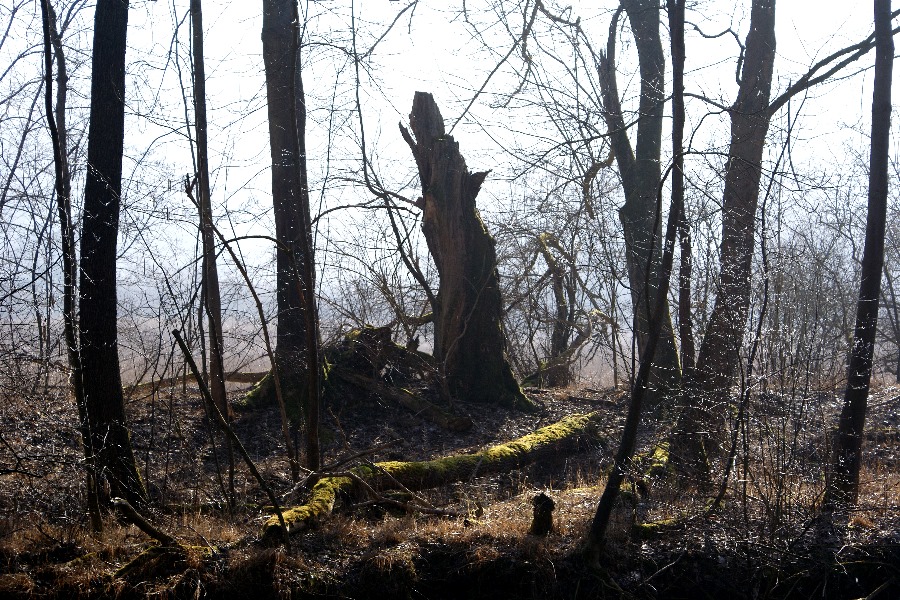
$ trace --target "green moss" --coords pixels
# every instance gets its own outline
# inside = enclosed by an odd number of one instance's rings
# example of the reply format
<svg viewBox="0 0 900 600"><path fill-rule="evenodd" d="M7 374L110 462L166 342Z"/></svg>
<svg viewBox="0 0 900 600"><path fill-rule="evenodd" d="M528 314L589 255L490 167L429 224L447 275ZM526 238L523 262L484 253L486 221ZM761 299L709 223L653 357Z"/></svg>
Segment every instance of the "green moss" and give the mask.
<svg viewBox="0 0 900 600"><path fill-rule="evenodd" d="M673 529L679 525L679 520L675 518L670 518L666 519L661 519L644 523L635 523L633 529L634 535L640 539L649 539L657 536L665 532Z"/></svg>
<svg viewBox="0 0 900 600"><path fill-rule="evenodd" d="M353 481L348 477L326 477L319 480L313 487L310 493L310 497L306 504L288 509L281 513L290 534L308 527L311 521L328 515L332 510L339 492L351 488ZM281 535L281 525L278 515L273 515L264 524L262 536L264 540L279 540Z"/></svg>
<svg viewBox="0 0 900 600"><path fill-rule="evenodd" d="M598 414L571 416L510 442L497 445L476 453L451 456L422 462L389 461L378 463L373 467L362 465L356 467L351 471L377 488L388 489L397 487L395 479L404 486L413 489L420 489L467 479L476 474L486 474L515 468L536 457L533 453L553 445L581 432L597 435L590 430ZM326 477L316 483L306 504L291 508L282 513L289 533L303 530L313 521L329 514L332 510L339 493L352 491L354 481L346 477ZM277 515L269 518L264 525L262 535L264 541L273 542L280 540L283 532Z"/></svg>
<svg viewBox="0 0 900 600"><path fill-rule="evenodd" d="M288 418L293 423L303 423L308 393L307 381L304 373L299 373L292 376L282 375L280 379L282 394ZM276 405L276 390L271 370L241 398L234 403L237 408L246 410ZM328 362L324 360L321 383L324 392L328 385L328 379L331 366Z"/></svg>
<svg viewBox="0 0 900 600"><path fill-rule="evenodd" d="M241 398L235 402L236 406L249 409L260 407L264 405L270 394L274 394L274 381L270 371L258 382Z"/></svg>
<svg viewBox="0 0 900 600"><path fill-rule="evenodd" d="M650 464L647 473L652 477L662 478L672 472L672 466L670 462L669 443L665 442L655 446L650 456Z"/></svg>

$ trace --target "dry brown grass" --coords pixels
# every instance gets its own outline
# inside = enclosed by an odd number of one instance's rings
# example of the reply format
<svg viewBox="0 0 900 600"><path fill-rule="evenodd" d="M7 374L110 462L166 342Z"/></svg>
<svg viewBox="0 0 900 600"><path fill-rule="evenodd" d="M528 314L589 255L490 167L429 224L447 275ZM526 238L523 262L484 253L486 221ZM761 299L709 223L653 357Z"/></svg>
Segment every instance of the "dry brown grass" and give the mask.
<svg viewBox="0 0 900 600"><path fill-rule="evenodd" d="M263 498L242 469L238 473L238 502L244 506L234 514L200 507L222 502L202 416L190 399L179 398L170 405L158 398L158 415L174 415L178 428L152 433L147 406L130 408L138 419L138 456L151 458L150 483L163 503L177 503L182 509L151 515L155 524L197 550L143 579L114 577L117 571L147 548L151 542L137 530L108 518L102 536L86 532L78 456L65 403L57 397L36 415L34 405L21 401L0 407L0 431L32 473L0 476L0 596L25 597L42 594L59 597L190 597L199 589L223 598L263 588L269 596L339 593L351 596L371 587L402 598L411 588L440 597L440 579L448 573L486 592L494 583L531 598L563 588L578 569L577 554L600 495L611 449L595 449L582 457L421 493L434 506L468 511L469 517L449 518L345 506L315 529L295 537L293 555L253 544L266 513L251 508ZM636 496L636 503L622 502L615 513L608 548L609 578L590 583L603 591L622 584L638 595L649 594L647 581L684 585L686 556L751 562L767 573L789 568L822 496L828 425L832 416L823 409L821 414L803 413L810 426L793 436L793 412L751 413L753 432L746 474L741 467L733 474L724 509L708 516L709 493L688 481L652 482L649 497ZM883 430L868 451L859 506L842 541L848 544L883 543L900 531L900 436L891 434L893 404L883 402L872 420ZM480 446L491 434L503 439L533 428L558 415L550 412L541 418L497 415L470 439L453 440L412 420L413 434L393 422L388 430L360 428L359 437L384 431L430 444L414 451L427 455ZM290 486L273 416L262 411L241 424L249 448L274 486L282 492ZM528 535L532 514L531 497L543 490L555 500L554 531L544 539ZM598 408L598 399L568 400L583 393L570 390L545 395L555 410ZM611 438L618 432L618 408L609 405ZM634 521L666 523L665 527L635 531ZM353 421L347 408L340 417L351 440ZM649 431L641 446L649 449L660 434ZM198 549L215 549L213 556Z"/></svg>

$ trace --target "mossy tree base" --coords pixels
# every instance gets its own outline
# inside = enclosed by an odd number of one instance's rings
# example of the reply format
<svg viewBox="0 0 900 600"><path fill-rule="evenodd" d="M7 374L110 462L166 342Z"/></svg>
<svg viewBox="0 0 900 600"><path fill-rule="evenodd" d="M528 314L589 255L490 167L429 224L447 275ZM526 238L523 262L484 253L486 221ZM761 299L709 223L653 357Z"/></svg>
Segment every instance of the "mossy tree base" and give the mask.
<svg viewBox="0 0 900 600"><path fill-rule="evenodd" d="M301 374L290 376L282 373L280 380L286 413L292 423L302 423L308 392L308 388L305 377ZM258 381L237 405L238 408L252 409L278 405L274 378L270 370L263 378Z"/></svg>
<svg viewBox="0 0 900 600"><path fill-rule="evenodd" d="M377 463L374 469L366 466L357 467L351 471L374 489L382 491L406 488L413 491L432 488L456 482L469 480L473 477L511 471L537 461L571 454L590 445L602 445L606 442L599 432L600 413L568 417L510 442L493 446L479 452L452 456L421 462L400 462L396 461ZM354 496L362 493L362 487L349 476L331 476L320 479L314 486L306 503L282 512L289 534L301 532L316 521L330 514L340 495ZM266 543L277 543L284 538L278 516L273 516L264 525L261 536Z"/></svg>
<svg viewBox="0 0 900 600"><path fill-rule="evenodd" d="M437 369L431 356L399 345L392 341L390 328L365 326L348 331L339 342L330 345L323 350L327 367L322 379L325 383L324 394L326 401L345 401L350 398L368 398L372 393L400 405L421 417L451 431L465 431L472 427L471 419L452 412L429 401L425 396L438 395ZM307 388L302 380L282 381L282 391L285 397L288 416L294 423L301 419ZM246 409L270 405L275 403L274 379L269 372L245 397L242 404Z"/></svg>

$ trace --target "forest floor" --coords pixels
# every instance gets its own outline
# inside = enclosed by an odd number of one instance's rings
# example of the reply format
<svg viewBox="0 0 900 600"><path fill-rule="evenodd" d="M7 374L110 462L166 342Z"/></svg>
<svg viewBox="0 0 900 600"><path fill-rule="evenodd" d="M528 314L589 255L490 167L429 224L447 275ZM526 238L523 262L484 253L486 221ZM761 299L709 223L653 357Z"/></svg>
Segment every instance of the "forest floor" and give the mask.
<svg viewBox="0 0 900 600"><path fill-rule="evenodd" d="M872 397L862 499L848 526L825 531L815 518L823 484L827 437L838 403L833 394L759 394L751 404L749 426L738 431L739 463L722 510L708 511L712 494L683 479L651 480L637 467L631 490L616 511L601 570L586 569L579 551L617 445L628 400L624 392L583 387L564 390L527 390L540 409L532 414L458 403L451 410L471 417L475 426L465 432L449 432L373 395L332 403L323 419L326 462L383 444L388 445L365 460L420 460L468 452L519 437L571 414L601 413L603 441L578 454L421 493L423 500L455 516L408 513L348 498L316 526L292 536L292 552L259 543L261 526L272 514L265 495L241 464L235 471L235 510L228 510L227 463L219 434L214 434L195 390L179 386L149 395L133 394L127 405L136 453L156 509L149 520L190 548L186 552L132 562L155 543L135 527L108 516L102 535L88 532L74 409L62 393L30 401L12 399L0 403L0 598L357 598L885 598L900 598L900 395L890 387ZM238 412L235 429L270 486L280 495L292 489L277 409L259 408ZM533 497L542 491L555 500L554 531L546 538L529 535ZM667 435L663 424L646 423L638 452L648 452ZM235 400L247 389L232 389Z"/></svg>

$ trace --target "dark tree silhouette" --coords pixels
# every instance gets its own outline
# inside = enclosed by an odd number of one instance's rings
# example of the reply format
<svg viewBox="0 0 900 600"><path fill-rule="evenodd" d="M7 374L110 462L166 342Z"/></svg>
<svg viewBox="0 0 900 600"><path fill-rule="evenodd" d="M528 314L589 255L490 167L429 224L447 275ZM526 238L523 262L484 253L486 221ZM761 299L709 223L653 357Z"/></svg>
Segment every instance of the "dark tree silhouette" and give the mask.
<svg viewBox="0 0 900 600"><path fill-rule="evenodd" d="M116 265L124 136L125 66L128 2L121 0L98 0L95 12L91 83L90 120L88 135L88 164L85 187L84 211L80 255L80 343L83 391L89 431L87 444L98 478L105 480L112 495L122 497L134 506L146 504L146 492L137 470L126 420L117 344L117 306Z"/></svg>
<svg viewBox="0 0 900 600"><path fill-rule="evenodd" d="M824 500L825 506L835 508L856 502L858 498L862 443L875 342L883 266L888 187L888 167L890 150L891 90L894 46L892 38L890 0L874 0L875 42L876 50L872 112L867 223L854 337L849 360L847 384L834 451L833 462Z"/></svg>
<svg viewBox="0 0 900 600"><path fill-rule="evenodd" d="M296 0L263 0L263 57L265 66L272 173L272 187L277 247L277 293L278 315L276 355L284 389L293 389L296 393L287 396L286 400L305 405L307 428L307 463L312 470L319 467L318 412L320 399L318 345L318 322L314 291L314 269L305 142L306 109L300 63L299 18Z"/></svg>
<svg viewBox="0 0 900 600"><path fill-rule="evenodd" d="M208 321L209 353L209 388L220 411L229 419L233 418L233 412L227 401L223 360L223 338L221 316L221 300L217 268L212 218L208 160L206 86L202 8L201 0L191 0L190 10L192 21L192 41L195 125L197 150L197 170L196 175L203 253L203 268L204 304Z"/></svg>
<svg viewBox="0 0 900 600"><path fill-rule="evenodd" d="M49 0L42 0L41 6L44 35L45 87L45 109L54 155L54 175L57 212L60 224L61 256L63 267L63 307L64 335L70 372L70 385L79 415L79 430L82 437L82 449L85 453L87 470L86 482L88 506L92 529L97 532L102 531L102 518L97 491L96 479L88 443L89 433L82 381L81 357L79 348L76 305L77 301L77 258L75 254L75 239L71 206L71 173L66 152L67 144L66 108L68 75L63 45L57 26L56 14ZM57 70L56 108L53 107L52 58L56 59Z"/></svg>
<svg viewBox="0 0 900 600"><path fill-rule="evenodd" d="M608 478L589 529L584 550L586 560L591 567L598 566L611 516L635 448L643 403L648 393L652 366L662 335L667 290L669 286L674 258L674 245L683 220L684 202L683 167L683 137L685 120L683 79L685 58L684 27L685 0L667 0L673 62L673 163L672 168L673 180L671 202L657 286L657 292L651 312L646 349L640 360L640 364L631 393L629 408L613 467ZM657 201L661 203L661 190Z"/></svg>
<svg viewBox="0 0 900 600"><path fill-rule="evenodd" d="M451 395L467 400L496 403L523 408L533 408L532 404L524 395L514 377L506 357L506 340L501 323L502 302L496 263L495 243L485 227L475 205L476 197L488 172L470 173L453 137L446 134L442 116L431 94L416 91L410 119L414 139L401 124L401 130L415 157L422 186L422 197L417 203L423 211L423 232L440 277L439 289L434 303L435 357L441 365Z"/></svg>
<svg viewBox="0 0 900 600"><path fill-rule="evenodd" d="M749 306L751 287L751 269L755 232L755 217L758 202L762 157L771 116L769 102L775 53L775 0L753 0L750 27L746 41L737 99L729 112L731 120L731 137L723 198L719 285L714 307L703 337L696 365L684 381L685 401L672 450L672 457L693 469L705 472L708 453L715 451L710 433L729 396L729 390L737 369Z"/></svg>
<svg viewBox="0 0 900 600"><path fill-rule="evenodd" d="M663 302L659 316L651 312L658 294L659 275L661 267L661 222L657 195L660 184L663 113L665 97L665 64L660 35L658 2L646 0L622 0L621 7L612 20L606 52L599 56L600 81L606 125L625 194L625 202L619 211L626 247L626 258L639 355L642 360L647 350L651 321L657 316L661 329L650 384L648 400L655 402L678 388L681 374L668 302ZM627 14L636 43L641 81L640 98L634 145L629 138L615 75L615 38L619 14L622 9Z"/></svg>

